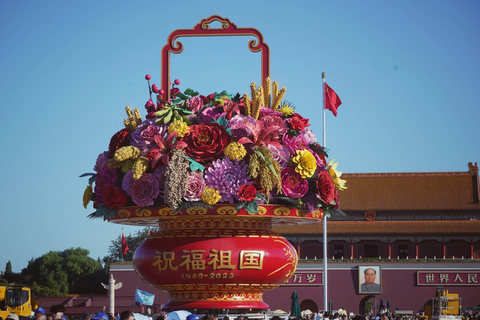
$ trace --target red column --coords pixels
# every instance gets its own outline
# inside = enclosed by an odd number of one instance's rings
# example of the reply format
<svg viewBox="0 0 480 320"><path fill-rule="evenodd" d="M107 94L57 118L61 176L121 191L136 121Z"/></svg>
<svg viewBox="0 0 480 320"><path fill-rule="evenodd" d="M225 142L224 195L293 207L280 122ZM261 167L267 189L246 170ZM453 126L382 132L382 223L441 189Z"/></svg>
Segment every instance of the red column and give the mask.
<svg viewBox="0 0 480 320"><path fill-rule="evenodd" d="M355 258L354 257L354 251L353 240L351 240L350 243L351 259ZM472 257L473 255L473 246L472 248Z"/></svg>
<svg viewBox="0 0 480 320"><path fill-rule="evenodd" d="M470 243L470 247L471 259L475 258L474 257L474 251L473 242L471 239Z"/></svg>
<svg viewBox="0 0 480 320"><path fill-rule="evenodd" d="M443 251L443 259L447 258L446 257L446 244L445 240L442 241Z"/></svg>
<svg viewBox="0 0 480 320"><path fill-rule="evenodd" d="M418 259L418 253L419 251L418 242L419 241L415 240L415 251L416 259Z"/></svg>
<svg viewBox="0 0 480 320"><path fill-rule="evenodd" d="M392 252L392 248L390 238L388 241L388 259L391 259Z"/></svg>
<svg viewBox="0 0 480 320"><path fill-rule="evenodd" d="M297 249L296 247L297 251L297 253L299 260L301 255L300 248L300 242L298 238L297 239Z"/></svg>

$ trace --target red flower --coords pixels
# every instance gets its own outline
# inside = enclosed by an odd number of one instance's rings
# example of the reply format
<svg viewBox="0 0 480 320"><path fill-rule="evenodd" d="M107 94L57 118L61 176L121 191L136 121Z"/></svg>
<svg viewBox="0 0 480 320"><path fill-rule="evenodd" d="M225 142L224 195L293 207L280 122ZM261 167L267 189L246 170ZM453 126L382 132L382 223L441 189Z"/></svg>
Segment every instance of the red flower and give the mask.
<svg viewBox="0 0 480 320"><path fill-rule="evenodd" d="M329 204L334 200L335 196L335 186L331 177L328 172L329 171L323 171L318 175L317 184L317 188L320 198L325 204Z"/></svg>
<svg viewBox="0 0 480 320"><path fill-rule="evenodd" d="M287 119L292 129L296 131L300 131L304 129L309 126L310 126L309 121L309 119L306 119L304 118L300 115L296 113L295 112L293 118Z"/></svg>
<svg viewBox="0 0 480 320"><path fill-rule="evenodd" d="M103 190L102 192L103 204L109 208L112 209L119 207L125 206L127 204L128 198L128 197L124 191L120 188L116 186L112 185L110 185L110 186Z"/></svg>
<svg viewBox="0 0 480 320"><path fill-rule="evenodd" d="M187 145L185 152L186 155L193 158L197 161L202 163L206 163L223 157L223 152L225 148L231 141L231 137L225 129L224 127L216 123L206 124L201 123L201 124L191 126L189 131L182 139Z"/></svg>
<svg viewBox="0 0 480 320"><path fill-rule="evenodd" d="M172 88L170 91L171 95L173 96L180 92L181 91L177 88Z"/></svg>
<svg viewBox="0 0 480 320"><path fill-rule="evenodd" d="M255 199L256 195L256 189L253 185L247 184L243 184L237 192L237 194L243 202L244 201L248 201L246 202L252 201Z"/></svg>
<svg viewBox="0 0 480 320"><path fill-rule="evenodd" d="M109 158L113 158L115 151L126 144L128 136L130 135L130 132L125 128L124 128L113 135L110 142L109 147Z"/></svg>

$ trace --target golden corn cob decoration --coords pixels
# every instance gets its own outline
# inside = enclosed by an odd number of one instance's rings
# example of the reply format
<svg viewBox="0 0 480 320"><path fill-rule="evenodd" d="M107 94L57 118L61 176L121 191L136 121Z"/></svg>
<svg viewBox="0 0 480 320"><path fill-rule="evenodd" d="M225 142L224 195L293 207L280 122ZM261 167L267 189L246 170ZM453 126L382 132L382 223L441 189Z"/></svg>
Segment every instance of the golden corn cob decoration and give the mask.
<svg viewBox="0 0 480 320"><path fill-rule="evenodd" d="M120 147L117 151L116 149L113 159L118 162L122 162L127 160L130 159L134 159L138 158L140 154L140 150L138 148L131 146L126 146L121 148Z"/></svg>
<svg viewBox="0 0 480 320"><path fill-rule="evenodd" d="M142 121L141 116L139 110L136 108L132 114L132 109L128 106L125 107L128 118L128 120L124 119L124 121L123 121L125 126L129 131L133 131L137 129L138 123L139 125Z"/></svg>
<svg viewBox="0 0 480 320"><path fill-rule="evenodd" d="M145 157L138 157L135 161L133 165L132 170L133 177L136 181L137 180L145 173L148 168L148 159Z"/></svg>
<svg viewBox="0 0 480 320"><path fill-rule="evenodd" d="M270 77L267 77L264 82L264 105L262 106L270 108L271 106L271 82Z"/></svg>
<svg viewBox="0 0 480 320"><path fill-rule="evenodd" d="M123 163L125 162L121 161L117 161L113 159L110 159L108 163L107 162L107 167L111 169L117 169L123 167Z"/></svg>
<svg viewBox="0 0 480 320"><path fill-rule="evenodd" d="M275 97L276 98L278 94L278 84L275 80L272 85L272 102L270 106L271 107L273 107L274 101Z"/></svg>
<svg viewBox="0 0 480 320"><path fill-rule="evenodd" d="M284 86L280 91L278 95L277 95L273 104L272 107L273 110L277 110L278 106L279 106L282 99L286 92L286 88Z"/></svg>
<svg viewBox="0 0 480 320"><path fill-rule="evenodd" d="M245 106L246 104L246 114L247 116L251 116L251 112L250 99L247 93L244 93L244 97L243 95Z"/></svg>
<svg viewBox="0 0 480 320"><path fill-rule="evenodd" d="M252 99L255 100L257 89L256 87L256 83L254 82L252 82L250 86Z"/></svg>

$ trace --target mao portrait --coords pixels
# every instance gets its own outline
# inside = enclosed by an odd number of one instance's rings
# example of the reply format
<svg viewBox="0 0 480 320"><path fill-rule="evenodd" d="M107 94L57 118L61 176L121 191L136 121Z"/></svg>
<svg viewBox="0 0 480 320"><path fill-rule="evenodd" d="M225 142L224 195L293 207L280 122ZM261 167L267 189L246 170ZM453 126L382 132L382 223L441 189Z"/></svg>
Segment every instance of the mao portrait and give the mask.
<svg viewBox="0 0 480 320"><path fill-rule="evenodd" d="M359 272L359 294L378 294L382 292L381 287L381 266L358 266Z"/></svg>

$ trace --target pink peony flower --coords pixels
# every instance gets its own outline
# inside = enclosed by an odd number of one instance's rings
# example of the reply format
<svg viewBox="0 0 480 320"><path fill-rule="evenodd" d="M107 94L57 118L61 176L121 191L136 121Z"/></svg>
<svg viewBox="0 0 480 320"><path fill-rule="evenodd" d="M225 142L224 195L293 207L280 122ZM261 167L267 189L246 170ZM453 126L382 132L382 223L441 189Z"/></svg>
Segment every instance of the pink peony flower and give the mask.
<svg viewBox="0 0 480 320"><path fill-rule="evenodd" d="M294 167L288 166L283 168L281 173L282 185L282 193L287 197L294 199L298 199L303 197L307 193L308 189L308 183L306 179L302 178L300 174L296 172Z"/></svg>
<svg viewBox="0 0 480 320"><path fill-rule="evenodd" d="M184 196L183 196L185 200L190 201L200 201L205 187L205 181L203 177L203 173L199 170L195 170L190 173L190 174L187 181L187 189Z"/></svg>
<svg viewBox="0 0 480 320"><path fill-rule="evenodd" d="M154 199L158 196L159 192L159 186L157 178L151 174L143 174L138 180L134 180L131 185L130 190L130 195L132 199L135 204L141 207L146 207L150 206L154 204Z"/></svg>
<svg viewBox="0 0 480 320"><path fill-rule="evenodd" d="M186 102L187 109L195 113L200 111L203 106L203 101L200 97L196 96L194 97L193 97Z"/></svg>
<svg viewBox="0 0 480 320"><path fill-rule="evenodd" d="M304 136L306 141L309 145L317 143L317 140L313 132L310 128L306 128L300 131L300 133Z"/></svg>
<svg viewBox="0 0 480 320"><path fill-rule="evenodd" d="M295 155L297 150L303 150L308 148L308 144L304 136L300 134L296 137L294 137L289 134L287 134L283 136L282 143L290 152L290 154Z"/></svg>
<svg viewBox="0 0 480 320"><path fill-rule="evenodd" d="M273 159L274 159L279 163L282 168L286 166L288 163L290 159L290 153L287 148L283 146L279 146L272 144L268 144L267 147L271 152Z"/></svg>

